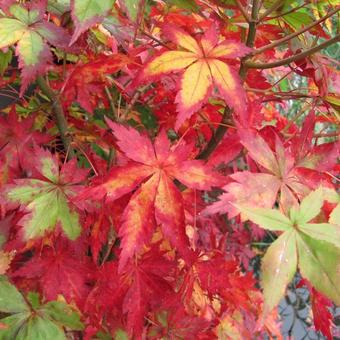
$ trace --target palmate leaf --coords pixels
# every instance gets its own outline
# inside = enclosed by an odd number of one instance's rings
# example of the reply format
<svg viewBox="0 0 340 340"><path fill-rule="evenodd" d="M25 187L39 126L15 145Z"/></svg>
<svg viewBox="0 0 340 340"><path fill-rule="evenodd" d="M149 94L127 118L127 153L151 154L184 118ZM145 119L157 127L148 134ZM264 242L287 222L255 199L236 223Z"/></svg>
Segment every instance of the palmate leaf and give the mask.
<svg viewBox="0 0 340 340"><path fill-rule="evenodd" d="M297 237L297 242L300 271L303 277L307 278L315 288L332 300L335 304L340 305L340 288L339 284L340 280L340 249L329 243L320 241L303 234L299 234Z"/></svg>
<svg viewBox="0 0 340 340"><path fill-rule="evenodd" d="M63 327L67 327L74 330L82 330L83 326L78 315L71 307L64 303L59 301L53 301L41 306L40 303L28 305L28 304L20 293L4 276L0 276L0 311L11 315L0 320L5 327L0 328L0 338L5 340L10 339L19 339L28 340L33 339L42 340L49 339L66 340L66 336ZM30 296L27 296L27 300L30 300Z"/></svg>
<svg viewBox="0 0 340 340"><path fill-rule="evenodd" d="M74 301L77 303L82 303L88 294L90 287L88 283L93 276L93 267L89 258L85 254L85 250L79 251L83 246L81 237L76 241L70 241L60 236L52 245L46 246L37 253L21 267L12 274L14 278L24 278L30 280L34 280L39 283L39 289L43 294L46 299L51 300L57 299L60 294L68 301Z"/></svg>
<svg viewBox="0 0 340 340"><path fill-rule="evenodd" d="M259 133L249 129L240 128L238 132L241 142L248 152L251 158L259 165L266 170L259 172L251 172L247 171L237 172L229 176L235 181L227 184L223 189L227 192L220 196L220 201L215 202L205 210L209 213L223 213L227 212L230 218L234 217L240 212L235 205L245 205L253 207L257 207L272 208L278 196L280 208L287 214L292 206L297 206L298 202L297 198L304 197L310 192L311 188L315 188L322 184L325 179L324 174L320 172L321 165L317 162L311 167L305 167L295 154L292 153L290 148L285 148L278 136L275 141L275 152L271 149L269 145ZM316 194L302 205L303 212L299 213L302 224L304 219L308 219L311 214L318 211L320 203L321 192ZM294 143L294 147L298 149L303 154L304 159L308 158L303 150L309 146L308 155L315 152L315 148L303 142L308 137L304 136L309 133L301 131L301 141ZM331 151L337 149L336 143L321 144L327 146L326 151L332 161L335 151ZM307 217L302 217L303 213Z"/></svg>
<svg viewBox="0 0 340 340"><path fill-rule="evenodd" d="M176 99L179 114L174 128L178 129L186 119L190 118L192 114L200 109L202 105L206 102L213 88L217 89L220 97L224 99L230 107L234 108L236 112L241 113L246 109L246 96L241 84L240 78L232 68L224 61L227 59L241 57L249 53L250 49L236 42L228 41L218 42L219 39L217 30L212 26L201 39L199 43L186 32L176 27L167 24L163 29L163 33L183 50L177 51L165 51L151 60L144 69L142 74L143 78L156 78L165 73L173 72L184 71L181 80L181 89L177 95Z"/></svg>
<svg viewBox="0 0 340 340"><path fill-rule="evenodd" d="M192 150L184 143L176 145L176 148L170 148L170 143L164 130L159 134L153 145L148 137L139 133L134 129L125 127L107 120L107 122L117 139L117 143L120 148L131 161L126 166L113 168L109 174L103 179L96 179L93 186L85 190L79 195L79 199L101 199L106 197L110 202L137 188L141 182L143 183L133 195L123 213L122 224L119 230L119 234L122 238L121 245L122 250L120 258L119 269L122 270L130 259L139 253L143 246L149 242L154 231L156 223L161 226L163 234L170 242L173 247L177 249L183 258L189 256L189 241L185 231L185 226L183 202L181 194L171 181L176 178L189 187L200 190L209 190L214 186L218 186L223 179L202 162L197 160L188 160Z"/></svg>
<svg viewBox="0 0 340 340"><path fill-rule="evenodd" d="M272 209L260 208L250 208L245 206L235 205L240 211L247 216L250 220L266 229L270 230L283 231L289 230L293 227L293 223L291 222L289 218L282 214L280 211Z"/></svg>
<svg viewBox="0 0 340 340"><path fill-rule="evenodd" d="M331 223L340 225L340 204L338 204L333 210L330 216L329 222Z"/></svg>
<svg viewBox="0 0 340 340"><path fill-rule="evenodd" d="M70 44L72 44L77 40L81 33L82 33L99 21L111 10L115 0L108 0L104 1L100 0L71 0L71 14L76 26Z"/></svg>
<svg viewBox="0 0 340 340"><path fill-rule="evenodd" d="M334 190L329 190L328 187L325 191L324 189L324 196L326 200L337 205L335 207L332 211L329 217L329 223L340 225L340 195Z"/></svg>
<svg viewBox="0 0 340 340"><path fill-rule="evenodd" d="M75 101L81 105L86 111L93 113L95 109L99 104L99 100L104 96L104 87L109 84L107 75L113 74L121 69L130 62L129 58L127 56L118 53L118 54L109 55L103 54L97 55L89 60L85 63L81 60L68 69L71 71L67 74L62 93L63 106L68 107Z"/></svg>
<svg viewBox="0 0 340 340"><path fill-rule="evenodd" d="M264 312L265 315L269 313L280 301L285 292L286 286L290 283L293 278L297 268L297 256L295 234L293 230L285 232L270 246L262 260L262 274L261 283L263 288L264 296L266 302Z"/></svg>
<svg viewBox="0 0 340 340"><path fill-rule="evenodd" d="M302 201L300 205L300 207L295 216L295 222L299 224L300 225L306 223L316 217L320 212L323 205L323 191L321 186L320 188L314 191L313 191L305 197Z"/></svg>
<svg viewBox="0 0 340 340"><path fill-rule="evenodd" d="M307 223L320 213L323 202L323 189L319 188L308 195L302 202L298 209L292 209L290 215L292 220L277 210L261 208L256 208L237 205L238 209L252 221L269 230L280 230L285 231L279 237L268 249L263 259L262 266L262 286L264 290L266 315L275 307L283 295L286 287L298 267L302 275L312 283L314 287L336 303L340 304L340 291L338 283L340 279L340 226L326 223Z"/></svg>
<svg viewBox="0 0 340 340"><path fill-rule="evenodd" d="M51 60L51 53L47 41L57 47L64 47L68 44L69 38L67 32L51 23L44 22L42 14L44 11L40 8L33 7L29 10L19 4L15 4L10 7L9 11L14 17L8 17L0 18L0 48L7 47L17 44L16 53L19 58L19 66L22 70L22 77L21 94L23 94L28 85L36 76L45 72L47 65Z"/></svg>
<svg viewBox="0 0 340 340"><path fill-rule="evenodd" d="M26 240L39 237L44 235L46 231L52 231L58 224L70 239L75 239L79 236L81 229L78 213L70 206L70 200L81 187L75 183L69 183L65 182L65 176L71 176L63 169L68 169L74 171L73 175L75 179L77 175L75 161L72 161L59 170L59 166L57 161L49 152L37 149L36 152L36 170L46 179L21 179L15 180L15 185L9 185L4 192L5 198L9 203L18 204L22 207L26 213L18 223L23 226L24 236Z"/></svg>

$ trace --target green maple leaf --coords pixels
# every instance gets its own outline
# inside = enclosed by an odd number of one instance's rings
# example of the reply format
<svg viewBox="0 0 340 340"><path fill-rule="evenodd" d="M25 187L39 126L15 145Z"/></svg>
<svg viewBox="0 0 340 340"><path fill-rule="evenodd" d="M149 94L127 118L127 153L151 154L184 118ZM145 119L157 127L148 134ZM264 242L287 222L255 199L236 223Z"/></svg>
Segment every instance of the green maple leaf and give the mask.
<svg viewBox="0 0 340 340"><path fill-rule="evenodd" d="M79 221L79 216L75 209L72 208L71 200L81 188L79 182L84 179L83 172L77 169L75 161L68 162L60 169L56 158L52 156L49 152L37 149L36 156L36 168L40 178L21 179L15 180L15 185L9 185L5 190L5 199L10 203L19 204L27 214L18 222L24 227L24 236L26 240L38 237L44 235L46 231L52 231L58 224L70 239L76 239L82 230Z"/></svg>
<svg viewBox="0 0 340 340"><path fill-rule="evenodd" d="M44 10L43 5L38 4L28 9L19 4L15 4L10 7L9 12L10 16L0 18L0 49L17 44L16 54L19 56L19 66L22 70L22 81L21 94L25 91L30 81L34 80L36 76L45 72L48 64L51 60L51 53L47 42L57 47L65 48L69 42L69 36L65 30L49 22L43 20Z"/></svg>
<svg viewBox="0 0 340 340"><path fill-rule="evenodd" d="M277 210L236 205L238 209L252 221L266 229L279 231L283 232L269 248L264 256L262 264L262 278L261 283L263 288L265 300L264 315L268 313L277 305L284 294L286 287L292 279L298 267L301 274L311 282L314 287L338 304L340 304L340 225L325 223L308 223L320 214L324 199L323 189L319 188L305 197L298 208L291 208L289 218Z"/></svg>
<svg viewBox="0 0 340 340"><path fill-rule="evenodd" d="M50 339L63 340L67 340L63 327L67 327L73 330L82 330L83 326L77 313L67 304L59 301L52 301L45 304L41 305L39 299L39 295L35 293L28 294L25 300L19 291L4 276L0 276L0 312L5 313L10 315L3 318L0 321L3 326L0 330L0 339L8 340L11 339L29 340L33 339L40 340Z"/></svg>
<svg viewBox="0 0 340 340"><path fill-rule="evenodd" d="M99 0L73 0L71 3L72 12L71 10L72 17L75 23L76 28L72 37L71 44L72 44L76 41L80 34L96 23L103 19L106 14L111 10L115 0L105 0L107 1Z"/></svg>

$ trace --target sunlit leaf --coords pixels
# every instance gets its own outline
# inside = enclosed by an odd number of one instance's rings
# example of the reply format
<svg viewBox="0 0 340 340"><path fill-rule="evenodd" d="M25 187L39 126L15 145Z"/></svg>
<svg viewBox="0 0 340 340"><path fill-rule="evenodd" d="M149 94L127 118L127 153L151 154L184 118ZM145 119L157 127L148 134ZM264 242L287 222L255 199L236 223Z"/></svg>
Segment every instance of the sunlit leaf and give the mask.
<svg viewBox="0 0 340 340"><path fill-rule="evenodd" d="M242 205L234 205L247 217L252 221L262 227L269 230L278 230L284 231L289 230L294 226L291 220L287 217L277 210L272 209L258 208L253 208Z"/></svg>
<svg viewBox="0 0 340 340"><path fill-rule="evenodd" d="M71 0L72 16L75 23L76 27L71 40L70 44L72 44L77 40L81 33L85 31L93 25L103 19L106 14L111 10L115 0L109 0L105 1L97 0Z"/></svg>
<svg viewBox="0 0 340 340"><path fill-rule="evenodd" d="M337 304L340 305L340 289L339 285L340 279L340 250L330 243L316 240L306 235L299 234L297 237L297 243L299 263L299 268L302 276L308 279L314 287L325 295Z"/></svg>
<svg viewBox="0 0 340 340"><path fill-rule="evenodd" d="M261 284L264 290L265 303L264 312L266 314L270 312L280 301L284 294L287 286L293 278L297 268L297 254L295 237L295 232L292 230L283 233L280 237L271 244L262 260L261 271L262 271Z"/></svg>

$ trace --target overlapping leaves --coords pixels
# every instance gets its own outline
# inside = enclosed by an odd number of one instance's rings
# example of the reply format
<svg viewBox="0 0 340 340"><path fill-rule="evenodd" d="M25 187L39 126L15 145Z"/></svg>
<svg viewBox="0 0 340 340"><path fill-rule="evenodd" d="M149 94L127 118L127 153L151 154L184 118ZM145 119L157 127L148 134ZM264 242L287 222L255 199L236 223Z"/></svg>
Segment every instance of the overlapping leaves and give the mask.
<svg viewBox="0 0 340 340"><path fill-rule="evenodd" d="M95 180L92 187L84 191L79 197L83 199L87 198L98 199L105 197L109 200L115 200L137 188L125 209L119 234L122 239L121 244L120 268L124 267L128 260L140 251L144 244L148 244L153 233L156 222L161 225L163 234L184 257L188 255L188 240L185 231L184 211L181 194L173 182L175 178L192 189L209 190L214 186L218 186L221 182L219 176L198 160L189 160L192 148L184 143L180 143L171 148L170 143L164 131L160 133L152 145L150 139L133 129L107 121L118 141L118 146L131 161L123 167L114 167L106 178Z"/></svg>
<svg viewBox="0 0 340 340"><path fill-rule="evenodd" d="M9 185L5 188L4 193L5 198L8 203L14 205L19 205L26 213L18 223L23 226L23 233L26 240L42 236L48 231L52 231L58 224L69 239L74 239L78 237L81 231L79 216L71 202L72 199L80 189L79 183L85 178L87 171L77 169L76 160L66 163L60 170L58 161L50 152L36 148L35 153L35 165L36 173L34 177L15 180L13 185Z"/></svg>
<svg viewBox="0 0 340 340"><path fill-rule="evenodd" d="M22 80L21 93L23 93L29 84L36 76L45 72L47 65L51 60L52 56L47 42L58 47L64 48L68 45L69 37L66 31L52 23L43 20L44 10L42 3L37 2L28 8L18 4L12 5L9 9L9 16L0 18L0 48L8 47L17 44L16 49L16 53L19 58L19 66L22 70Z"/></svg>
<svg viewBox="0 0 340 340"><path fill-rule="evenodd" d="M175 127L178 129L187 118L200 109L203 103L207 101L214 87L218 89L218 93L227 103L230 107L234 108L236 112L241 113L246 109L246 97L239 78L237 74L230 65L226 63L226 60L246 55L250 50L242 44L231 41L225 41L219 42L219 37L214 25L204 34L200 40L197 40L183 30L167 24L163 30L164 34L180 48L180 50L174 51L165 51L156 57L147 64L143 71L143 77L148 78L154 78L166 73L184 71L181 80L180 90L176 98L179 113Z"/></svg>
<svg viewBox="0 0 340 340"><path fill-rule="evenodd" d="M227 192L220 196L220 201L216 202L206 209L209 213L214 213L218 212L222 213L227 212L231 218L237 215L239 211L233 203L240 204L256 207L271 208L279 197L280 208L287 212L291 207L298 205L298 199L303 197L308 194L311 189L327 182L327 178L321 172L326 169L321 168L320 164L322 160L321 157L328 155L330 164L334 163L330 161L336 158L339 148L337 143L326 143L316 147L312 147L311 137L306 136L306 132L302 131L298 137L293 140L294 144L289 148L285 148L278 136L275 140L275 152L273 152L267 142L258 134L253 131L244 129L240 129L239 133L241 142L247 150L250 156L259 166L262 172L252 172L248 171L236 172L230 176L234 181L227 184L223 189Z"/></svg>
<svg viewBox="0 0 340 340"><path fill-rule="evenodd" d="M87 30L90 27L101 20L112 8L112 7L116 0L108 0L104 1L100 0L71 0L72 17L74 21L76 27L74 33L72 37L71 44L75 42L78 38L80 34Z"/></svg>
<svg viewBox="0 0 340 340"><path fill-rule="evenodd" d="M30 293L25 299L21 294L4 276L0 276L0 289L1 293L0 300L0 312L8 315L0 320L0 339L18 339L22 340L39 339L47 339L66 340L67 338L64 329L66 327L75 330L82 330L83 326L77 313L67 304L59 301L51 301L45 304L41 305L39 300L39 296L35 293Z"/></svg>
<svg viewBox="0 0 340 340"><path fill-rule="evenodd" d="M278 238L268 249L263 259L262 266L262 284L264 291L267 313L276 306L283 295L287 285L292 279L298 267L301 275L310 281L313 286L336 303L340 305L340 289L338 283L340 279L340 225L325 223L311 223L313 219L319 215L323 204L323 189L319 188L305 197L298 208L291 208L289 216L283 215L280 211L262 208L255 208L244 205L237 205L238 209L252 221L269 230L284 232Z"/></svg>

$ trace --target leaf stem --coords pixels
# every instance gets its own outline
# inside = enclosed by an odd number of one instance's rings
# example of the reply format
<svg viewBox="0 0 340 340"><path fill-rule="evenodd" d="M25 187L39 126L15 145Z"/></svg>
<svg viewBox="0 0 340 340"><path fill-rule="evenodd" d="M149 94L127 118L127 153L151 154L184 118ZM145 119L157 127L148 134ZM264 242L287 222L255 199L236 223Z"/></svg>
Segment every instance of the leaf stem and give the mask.
<svg viewBox="0 0 340 340"><path fill-rule="evenodd" d="M52 104L52 109L54 113L54 119L60 134L61 139L65 150L69 150L69 154L71 158L75 156L74 151L70 145L70 138L67 134L68 127L66 118L60 101L57 95L51 88L46 81L42 76L37 76L37 83L42 92L51 100Z"/></svg>

